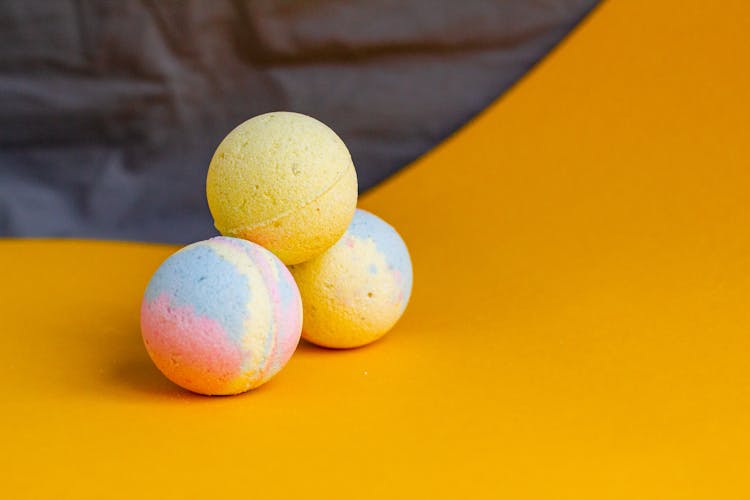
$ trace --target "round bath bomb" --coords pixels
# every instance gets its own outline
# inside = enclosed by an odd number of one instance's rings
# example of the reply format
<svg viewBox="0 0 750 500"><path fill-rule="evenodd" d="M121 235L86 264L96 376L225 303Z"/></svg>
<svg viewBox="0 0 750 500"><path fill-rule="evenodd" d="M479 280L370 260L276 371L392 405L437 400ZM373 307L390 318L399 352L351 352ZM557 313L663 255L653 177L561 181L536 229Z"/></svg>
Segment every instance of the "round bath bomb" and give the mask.
<svg viewBox="0 0 750 500"><path fill-rule="evenodd" d="M410 257L405 244L397 232L388 224L371 213L357 209L349 227L341 239L332 247L320 256L290 268L302 295L304 316L302 337L324 347L347 348L365 345L381 337L391 329L403 313L410 297L412 286L412 267Z"/></svg>
<svg viewBox="0 0 750 500"><path fill-rule="evenodd" d="M147 286L141 309L141 326L144 343L151 358L164 375L183 388L206 395L224 395L240 393L261 385L274 375L287 363L299 341L302 323L302 309L299 291L291 275L280 260L259 245L237 238L217 237L189 245L172 255L159 267Z"/></svg>
<svg viewBox="0 0 750 500"><path fill-rule="evenodd" d="M302 262L322 253L341 237L352 218L357 203L357 178L349 151L341 139L329 128L318 120L302 114L287 112L274 112L257 116L241 124L228 134L218 147L210 163L206 185L207 199L216 227L223 235L246 239L257 243L272 251L287 265Z"/></svg>

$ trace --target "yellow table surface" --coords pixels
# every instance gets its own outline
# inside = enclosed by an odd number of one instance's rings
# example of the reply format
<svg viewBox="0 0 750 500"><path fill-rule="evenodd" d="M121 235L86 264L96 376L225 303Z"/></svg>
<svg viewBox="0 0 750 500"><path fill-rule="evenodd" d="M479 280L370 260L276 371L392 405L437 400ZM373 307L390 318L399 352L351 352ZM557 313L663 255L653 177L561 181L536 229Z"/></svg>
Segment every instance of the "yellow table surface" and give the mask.
<svg viewBox="0 0 750 500"><path fill-rule="evenodd" d="M141 343L138 322L139 301L150 274L176 248L156 245L70 241L2 241L0 289L1 471L3 497L246 498L295 497L583 499L746 498L750 497L750 55L750 2L610 0L514 89L449 140L361 200L361 205L395 224L411 248L415 270L415 294L405 316L388 337L367 348L337 353L303 344L285 370L263 388L234 398L209 398L192 395L170 384L151 364Z"/></svg>

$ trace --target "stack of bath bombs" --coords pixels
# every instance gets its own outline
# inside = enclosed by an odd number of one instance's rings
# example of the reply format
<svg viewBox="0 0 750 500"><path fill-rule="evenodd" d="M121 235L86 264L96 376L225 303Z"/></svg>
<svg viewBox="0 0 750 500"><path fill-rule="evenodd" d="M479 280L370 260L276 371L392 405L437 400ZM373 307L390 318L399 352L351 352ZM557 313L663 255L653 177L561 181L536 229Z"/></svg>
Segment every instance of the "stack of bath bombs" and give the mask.
<svg viewBox="0 0 750 500"><path fill-rule="evenodd" d="M253 117L230 132L217 148L209 166L206 189L209 207L221 236L186 246L171 256L156 270L147 287L141 307L141 327L145 346L154 363L170 380L193 392L210 395L238 394L263 384L284 367L295 350L301 336L318 345L333 348L355 348L373 342L389 331L402 315L410 297L412 285L412 265L404 242L391 226L373 214L357 208L357 178L350 154L342 140L327 126L303 113L275 112Z"/></svg>

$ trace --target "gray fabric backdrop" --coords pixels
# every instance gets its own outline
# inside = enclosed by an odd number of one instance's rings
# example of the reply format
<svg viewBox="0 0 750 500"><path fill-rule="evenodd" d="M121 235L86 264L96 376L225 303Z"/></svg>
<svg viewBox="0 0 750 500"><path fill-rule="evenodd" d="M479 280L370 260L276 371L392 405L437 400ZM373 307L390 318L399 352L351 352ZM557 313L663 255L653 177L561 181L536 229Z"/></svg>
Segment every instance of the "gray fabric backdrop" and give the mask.
<svg viewBox="0 0 750 500"><path fill-rule="evenodd" d="M335 129L348 145L358 170L361 190L370 187L425 152L496 98L546 53L594 6L596 0L379 0L118 1L0 0L0 236L75 236L177 242L189 242L215 234L204 196L205 171L215 146L230 129L250 116L273 110L291 110L313 115Z"/></svg>

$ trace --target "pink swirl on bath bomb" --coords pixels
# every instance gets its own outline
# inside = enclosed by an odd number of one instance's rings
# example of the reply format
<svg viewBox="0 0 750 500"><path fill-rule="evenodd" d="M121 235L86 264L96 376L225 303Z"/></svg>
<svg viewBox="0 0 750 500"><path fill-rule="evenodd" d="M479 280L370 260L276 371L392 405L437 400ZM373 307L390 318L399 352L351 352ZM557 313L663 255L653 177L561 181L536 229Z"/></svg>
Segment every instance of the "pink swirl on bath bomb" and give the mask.
<svg viewBox="0 0 750 500"><path fill-rule="evenodd" d="M241 373L243 355L240 348L232 342L220 324L211 318L196 315L191 306L172 306L168 294L162 294L151 302L143 300L141 312L141 326L147 350L155 364L170 380L187 389L204 394L221 394Z"/></svg>
<svg viewBox="0 0 750 500"><path fill-rule="evenodd" d="M268 333L265 352L266 358L262 370L262 382L266 381L276 374L289 360L296 349L299 342L302 325L302 306L296 282L286 267L269 251L258 245L245 242L242 246L237 245L255 264L262 277L264 285L271 298L273 319L270 326L273 330Z"/></svg>

